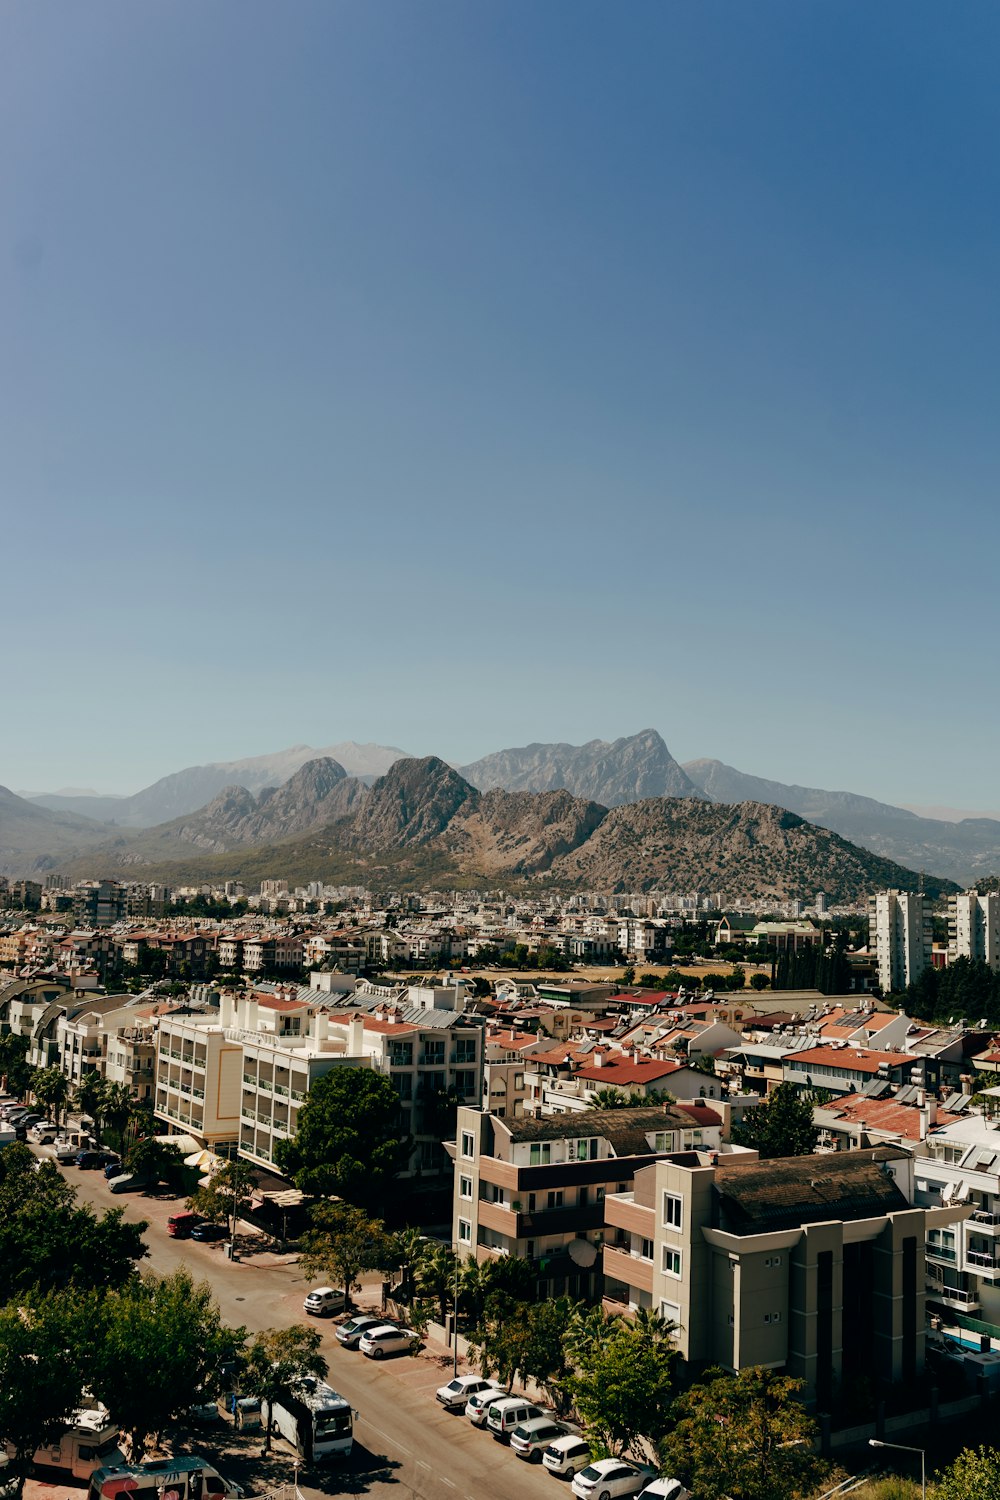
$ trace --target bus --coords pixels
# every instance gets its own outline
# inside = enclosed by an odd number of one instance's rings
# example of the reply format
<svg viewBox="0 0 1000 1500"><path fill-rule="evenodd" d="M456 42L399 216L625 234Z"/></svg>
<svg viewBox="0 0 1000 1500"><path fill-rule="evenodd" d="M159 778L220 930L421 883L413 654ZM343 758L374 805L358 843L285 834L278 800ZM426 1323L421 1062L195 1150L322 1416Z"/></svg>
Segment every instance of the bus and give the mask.
<svg viewBox="0 0 1000 1500"><path fill-rule="evenodd" d="M123 1460L119 1447L119 1427L111 1419L107 1408L96 1401L73 1412L66 1420L63 1429L33 1455L34 1468L44 1470L57 1470L78 1479L88 1480L95 1469ZM13 1452L8 1445L7 1453Z"/></svg>
<svg viewBox="0 0 1000 1500"><path fill-rule="evenodd" d="M91 1476L87 1500L114 1500L120 1496L133 1500L210 1500L213 1496L220 1500L241 1500L245 1492L240 1486L224 1478L208 1460L199 1455L183 1455L136 1465L119 1464L98 1469Z"/></svg>
<svg viewBox="0 0 1000 1500"><path fill-rule="evenodd" d="M349 1401L321 1380L307 1376L296 1396L286 1395L281 1402L264 1403L265 1418L295 1449L299 1457L306 1463L320 1462L343 1455L350 1455L353 1443L353 1411Z"/></svg>

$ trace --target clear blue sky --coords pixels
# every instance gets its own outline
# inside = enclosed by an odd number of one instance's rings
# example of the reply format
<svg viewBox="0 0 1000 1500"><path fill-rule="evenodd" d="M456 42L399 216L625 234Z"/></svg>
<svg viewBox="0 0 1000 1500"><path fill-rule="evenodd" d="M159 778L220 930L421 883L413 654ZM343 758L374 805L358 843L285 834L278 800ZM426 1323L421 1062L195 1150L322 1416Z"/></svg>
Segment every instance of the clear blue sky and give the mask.
<svg viewBox="0 0 1000 1500"><path fill-rule="evenodd" d="M754 773L914 802L995 807L999 696L993 689L998 547L999 12L993 3L604 0L415 0L15 3L0 8L0 443L5 708L0 736L0 782L39 790L69 784L128 792L184 764L355 737L461 761L525 740L608 738L654 724L680 759L713 755Z"/></svg>

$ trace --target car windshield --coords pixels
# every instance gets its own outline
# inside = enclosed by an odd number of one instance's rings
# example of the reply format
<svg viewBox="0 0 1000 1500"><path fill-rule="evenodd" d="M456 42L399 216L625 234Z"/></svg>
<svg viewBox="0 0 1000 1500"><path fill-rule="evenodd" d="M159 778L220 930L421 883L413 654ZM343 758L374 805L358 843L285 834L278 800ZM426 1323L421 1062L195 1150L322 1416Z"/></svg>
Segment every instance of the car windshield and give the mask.
<svg viewBox="0 0 1000 1500"><path fill-rule="evenodd" d="M462 1381L458 1379L455 1379L446 1386L447 1391L457 1392L465 1388Z"/></svg>
<svg viewBox="0 0 1000 1500"><path fill-rule="evenodd" d="M601 1477L600 1472L595 1466L591 1465L582 1471L580 1476L582 1480L595 1481Z"/></svg>

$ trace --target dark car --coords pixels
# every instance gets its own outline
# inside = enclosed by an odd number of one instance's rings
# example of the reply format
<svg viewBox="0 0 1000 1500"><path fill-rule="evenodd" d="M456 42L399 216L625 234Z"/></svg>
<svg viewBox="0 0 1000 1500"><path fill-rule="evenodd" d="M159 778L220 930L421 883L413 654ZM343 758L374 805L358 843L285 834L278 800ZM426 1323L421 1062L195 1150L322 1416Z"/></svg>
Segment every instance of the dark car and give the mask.
<svg viewBox="0 0 1000 1500"><path fill-rule="evenodd" d="M120 1160L116 1158L104 1164L103 1171L104 1177L108 1180L116 1176L121 1175L124 1169Z"/></svg>
<svg viewBox="0 0 1000 1500"><path fill-rule="evenodd" d="M205 1221L194 1225L190 1232L190 1236L193 1240L204 1241L212 1241L225 1238L229 1232L226 1227Z"/></svg>
<svg viewBox="0 0 1000 1500"><path fill-rule="evenodd" d="M112 1152L88 1149L79 1152L74 1162L78 1168L90 1170L102 1169L114 1159Z"/></svg>

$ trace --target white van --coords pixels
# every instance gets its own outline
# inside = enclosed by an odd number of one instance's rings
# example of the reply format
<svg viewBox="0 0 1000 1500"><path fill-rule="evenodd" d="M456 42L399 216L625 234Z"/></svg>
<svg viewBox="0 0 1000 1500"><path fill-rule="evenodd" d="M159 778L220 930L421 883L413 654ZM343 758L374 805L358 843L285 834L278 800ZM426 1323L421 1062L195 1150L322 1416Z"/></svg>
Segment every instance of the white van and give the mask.
<svg viewBox="0 0 1000 1500"><path fill-rule="evenodd" d="M510 1396L490 1405L487 1416L487 1427L497 1441L508 1442L511 1434L518 1425L540 1417L551 1415L542 1408L528 1401L525 1397Z"/></svg>

